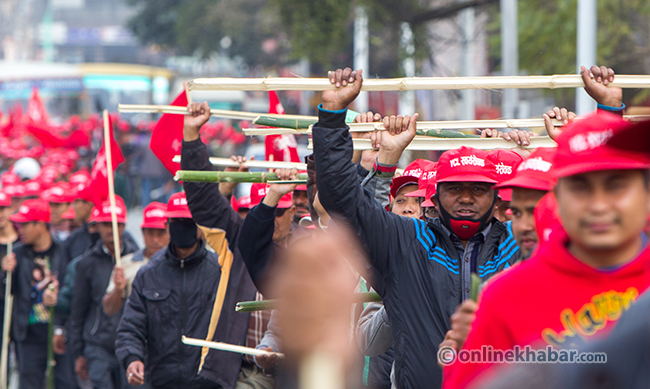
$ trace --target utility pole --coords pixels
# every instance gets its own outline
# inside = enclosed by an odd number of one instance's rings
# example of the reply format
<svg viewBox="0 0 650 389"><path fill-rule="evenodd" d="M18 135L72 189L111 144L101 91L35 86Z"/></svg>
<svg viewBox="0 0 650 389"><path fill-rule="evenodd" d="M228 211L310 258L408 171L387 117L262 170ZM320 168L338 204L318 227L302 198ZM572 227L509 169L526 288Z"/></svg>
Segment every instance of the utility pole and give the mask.
<svg viewBox="0 0 650 389"><path fill-rule="evenodd" d="M363 69L365 77L369 77L369 43L368 20L366 9L362 6L358 6L355 11L354 36L354 70ZM363 114L369 110L369 99L368 92L361 92L355 101L355 109Z"/></svg>
<svg viewBox="0 0 650 389"><path fill-rule="evenodd" d="M501 22L501 64L503 76L517 76L519 72L518 67L518 19L517 0L500 0ZM503 89L502 112L502 117L506 119L515 119L519 117L518 107L519 103L519 89Z"/></svg>
<svg viewBox="0 0 650 389"><path fill-rule="evenodd" d="M578 0L577 11L577 71L580 72L580 66L584 66L589 67L596 64L597 56L597 0ZM583 88L576 88L576 114L581 115L588 114L596 109L596 104L586 92Z"/></svg>

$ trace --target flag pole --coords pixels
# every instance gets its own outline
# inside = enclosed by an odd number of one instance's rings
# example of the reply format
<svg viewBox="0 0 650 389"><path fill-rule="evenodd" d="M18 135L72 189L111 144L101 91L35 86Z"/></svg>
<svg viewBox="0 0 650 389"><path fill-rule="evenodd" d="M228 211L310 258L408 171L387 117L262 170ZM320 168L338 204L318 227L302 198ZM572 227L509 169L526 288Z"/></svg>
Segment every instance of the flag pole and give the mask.
<svg viewBox="0 0 650 389"><path fill-rule="evenodd" d="M0 389L7 389L8 370L8 350L10 339L10 329L13 301L13 295L11 294L12 282L12 272L8 271L6 274L5 299L5 309L4 313L2 347L0 358ZM13 250L13 242L10 241L7 245L7 255L11 254Z"/></svg>
<svg viewBox="0 0 650 389"><path fill-rule="evenodd" d="M108 110L103 110L104 130L104 142L106 154L107 174L109 193L109 199L111 211L112 228L113 234L116 266L121 266L121 252L117 219L116 210L116 204L114 186L113 170L111 145L110 136L110 132L112 129L109 123L109 117Z"/></svg>

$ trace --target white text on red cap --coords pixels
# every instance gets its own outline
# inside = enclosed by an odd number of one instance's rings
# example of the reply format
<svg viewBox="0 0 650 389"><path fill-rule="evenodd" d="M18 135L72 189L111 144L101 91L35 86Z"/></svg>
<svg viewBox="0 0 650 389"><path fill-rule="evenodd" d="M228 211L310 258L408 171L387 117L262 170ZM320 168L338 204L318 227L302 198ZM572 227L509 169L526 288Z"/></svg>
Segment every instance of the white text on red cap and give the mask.
<svg viewBox="0 0 650 389"><path fill-rule="evenodd" d="M173 201L173 205L178 206L182 206L187 205L187 199L185 198L175 198Z"/></svg>
<svg viewBox="0 0 650 389"><path fill-rule="evenodd" d="M544 160L540 157L532 158L523 161L518 167L517 171L528 170L532 170L544 172L548 172L552 167L552 163Z"/></svg>
<svg viewBox="0 0 650 389"><path fill-rule="evenodd" d="M512 166L506 165L502 163L500 163L495 165L496 173L502 175L508 175L512 174Z"/></svg>
<svg viewBox="0 0 650 389"><path fill-rule="evenodd" d="M472 156L462 156L458 158L455 158L450 160L450 164L452 167L472 165L473 166L477 166L484 167L485 165L485 160L480 158L478 158L474 155L470 155Z"/></svg>
<svg viewBox="0 0 650 389"><path fill-rule="evenodd" d="M609 139L613 136L613 131L610 129L598 132L590 132L583 134L578 134L572 137L569 141L569 146L572 153L578 153L587 150L599 147L607 143Z"/></svg>

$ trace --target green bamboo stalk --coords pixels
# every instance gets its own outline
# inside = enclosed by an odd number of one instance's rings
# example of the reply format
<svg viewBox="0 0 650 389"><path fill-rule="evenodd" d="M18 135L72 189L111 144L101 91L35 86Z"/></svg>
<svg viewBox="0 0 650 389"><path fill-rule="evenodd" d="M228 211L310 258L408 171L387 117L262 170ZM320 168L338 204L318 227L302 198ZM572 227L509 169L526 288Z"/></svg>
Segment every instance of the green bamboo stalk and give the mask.
<svg viewBox="0 0 650 389"><path fill-rule="evenodd" d="M315 123L311 120L300 119L282 118L261 115L253 121L253 124L270 127L278 128L303 129L308 129L310 125Z"/></svg>
<svg viewBox="0 0 650 389"><path fill-rule="evenodd" d="M480 138L479 135L470 134L466 134L461 132L449 130L431 129L429 130L417 130L416 135L433 137L444 138Z"/></svg>
<svg viewBox="0 0 650 389"><path fill-rule="evenodd" d="M253 172L235 172L213 171L193 171L179 170L174 178L178 181L191 182L214 182L247 183L262 183L272 181L280 181L275 173ZM298 174L295 181L291 182L298 184L306 184L307 176L306 174Z"/></svg>
<svg viewBox="0 0 650 389"><path fill-rule="evenodd" d="M238 302L235 309L236 312L249 312L265 310L272 310L277 308L277 300L264 300L260 301L254 301ZM363 292L355 294L358 302L378 302L382 301L380 296L375 292Z"/></svg>
<svg viewBox="0 0 650 389"><path fill-rule="evenodd" d="M480 290L480 286L482 282L479 276L473 273L471 275L470 295L470 299L477 301L479 290Z"/></svg>

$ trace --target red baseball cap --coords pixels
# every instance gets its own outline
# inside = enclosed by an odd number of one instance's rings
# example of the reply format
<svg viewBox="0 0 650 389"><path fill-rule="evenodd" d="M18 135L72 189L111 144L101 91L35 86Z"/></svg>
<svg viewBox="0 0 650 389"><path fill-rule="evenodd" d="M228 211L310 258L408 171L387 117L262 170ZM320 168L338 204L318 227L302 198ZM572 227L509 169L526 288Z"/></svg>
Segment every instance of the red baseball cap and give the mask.
<svg viewBox="0 0 650 389"><path fill-rule="evenodd" d="M405 186L415 184L416 186L419 182L419 179L426 170L429 165L434 162L422 159L417 159L410 163L404 170L403 174L398 177L394 177L391 183L390 188L390 194L392 198L396 197L397 192Z"/></svg>
<svg viewBox="0 0 650 389"><path fill-rule="evenodd" d="M145 207L143 211L143 222L140 227L142 228L165 229L166 227L167 218L166 215L167 205L159 202L152 202Z"/></svg>
<svg viewBox="0 0 650 389"><path fill-rule="evenodd" d="M552 168L556 150L551 148L537 148L530 156L520 163L514 176L506 181L496 184L495 189L501 190L515 187L539 190L544 191L550 191L555 184L555 178L552 173Z"/></svg>
<svg viewBox="0 0 650 389"><path fill-rule="evenodd" d="M11 172L5 172L0 176L0 180L2 184L3 187L10 185L19 183L21 180L19 176Z"/></svg>
<svg viewBox="0 0 650 389"><path fill-rule="evenodd" d="M110 200L105 200L98 209L97 207L96 210L92 215L93 221L98 223L105 222L112 222L111 207ZM127 210L124 202L121 197L116 195L115 200L116 205L115 210L117 222L122 224L126 223L127 219Z"/></svg>
<svg viewBox="0 0 650 389"><path fill-rule="evenodd" d="M50 223L50 208L48 203L42 200L34 199L24 201L18 210L18 212L10 217L11 221L16 223L39 222Z"/></svg>
<svg viewBox="0 0 650 389"><path fill-rule="evenodd" d="M432 197L436 194L437 187L435 186L437 185L435 179L431 180L430 180L427 186L425 194L425 200L421 203L421 207L435 207L435 204L431 201Z"/></svg>
<svg viewBox="0 0 650 389"><path fill-rule="evenodd" d="M3 192L0 192L0 207L6 207L11 206L11 196L10 196Z"/></svg>
<svg viewBox="0 0 650 389"><path fill-rule="evenodd" d="M567 126L557 140L558 145L553 164L553 174L558 178L596 171L607 170L638 169L648 169L650 165L647 155L609 146L610 139L615 135L633 127L630 123L625 121L619 116L607 113L593 113L580 120L576 120Z"/></svg>
<svg viewBox="0 0 650 389"><path fill-rule="evenodd" d="M68 184L64 182L60 182L51 188L42 192L40 198L45 201L52 203L68 203L72 202L73 198Z"/></svg>
<svg viewBox="0 0 650 389"><path fill-rule="evenodd" d="M90 173L87 171L83 170L74 173L70 176L68 182L72 185L85 184L89 182L91 178Z"/></svg>
<svg viewBox="0 0 650 389"><path fill-rule="evenodd" d="M457 149L444 152L441 156L438 162L436 180L437 183L446 182L479 182L492 183L497 184L497 180L495 167L487 152L473 148L463 146Z"/></svg>
<svg viewBox="0 0 650 389"><path fill-rule="evenodd" d="M650 121L642 121L629 126L620 131L616 132L612 137L608 143L608 146L629 151L643 153L647 154L650 150Z"/></svg>
<svg viewBox="0 0 650 389"><path fill-rule="evenodd" d="M250 198L251 200L250 205L250 209L260 204L265 196L267 195L270 185L263 183L256 183L251 186ZM277 208L290 208L293 206L292 195L291 191L290 193L283 195L279 201Z"/></svg>
<svg viewBox="0 0 650 389"><path fill-rule="evenodd" d="M499 183L506 181L514 176L517 166L524 160L521 156L515 152L508 150L494 150L489 153L489 157L495 165L495 172ZM499 191L499 195L503 201L512 201L512 189L504 189Z"/></svg>
<svg viewBox="0 0 650 389"><path fill-rule="evenodd" d="M241 196L237 201L237 206L238 210L242 209L243 208L250 209L251 207L251 200L250 196Z"/></svg>
<svg viewBox="0 0 650 389"><path fill-rule="evenodd" d="M42 188L43 190L41 183L35 180L29 180L31 181L27 181L24 185L25 190L24 195L26 197L30 197L35 196L39 197L41 194Z"/></svg>
<svg viewBox="0 0 650 389"><path fill-rule="evenodd" d="M437 162L428 161L429 162L425 167L423 172L418 181L418 190L406 194L405 197L426 197L427 187L432 183L434 187L434 195L435 193L435 182L437 170Z"/></svg>
<svg viewBox="0 0 650 389"><path fill-rule="evenodd" d="M22 184L16 184L14 185L8 185L5 189L4 187L4 192L8 195L12 197L24 197L25 193L24 185Z"/></svg>
<svg viewBox="0 0 650 389"><path fill-rule="evenodd" d="M185 192L179 192L172 195L168 201L167 208L165 214L165 218L186 218L191 219L192 217L187 201L186 194Z"/></svg>

